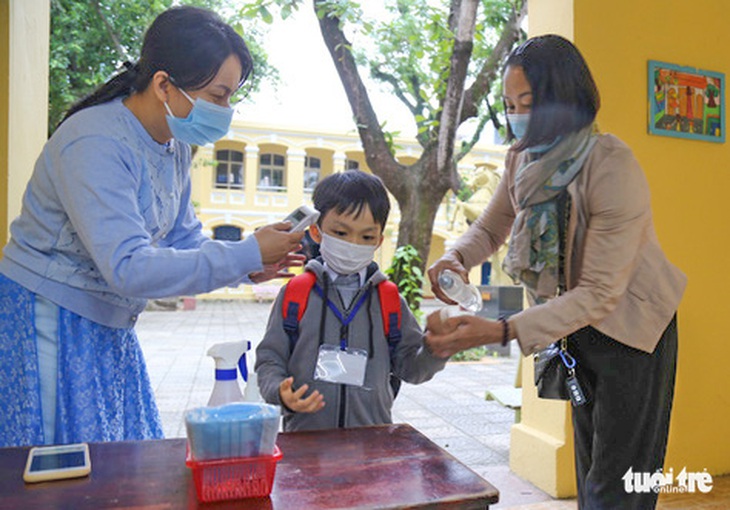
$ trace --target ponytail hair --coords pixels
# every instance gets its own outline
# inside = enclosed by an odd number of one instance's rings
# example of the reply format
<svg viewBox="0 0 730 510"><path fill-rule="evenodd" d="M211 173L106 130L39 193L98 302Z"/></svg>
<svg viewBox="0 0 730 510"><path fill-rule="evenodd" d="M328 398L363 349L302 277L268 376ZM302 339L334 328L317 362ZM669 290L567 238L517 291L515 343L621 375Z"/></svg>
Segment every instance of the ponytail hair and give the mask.
<svg viewBox="0 0 730 510"><path fill-rule="evenodd" d="M137 63L125 62L124 68L96 90L71 106L59 125L75 113L83 109L108 102L117 98L146 90L156 72L165 70L174 80L175 85L185 90L197 90L203 88L211 82L226 59L232 54L237 55L242 67L239 88L246 80L253 69L253 60L243 39L215 13L206 9L189 6L180 6L166 10L155 19L145 34L140 58Z"/></svg>
<svg viewBox="0 0 730 510"><path fill-rule="evenodd" d="M126 60L123 70L114 76L103 85L90 94L73 104L59 123L59 126L74 113L88 107L108 102L118 97L129 95L133 89L137 76L137 72L138 66Z"/></svg>

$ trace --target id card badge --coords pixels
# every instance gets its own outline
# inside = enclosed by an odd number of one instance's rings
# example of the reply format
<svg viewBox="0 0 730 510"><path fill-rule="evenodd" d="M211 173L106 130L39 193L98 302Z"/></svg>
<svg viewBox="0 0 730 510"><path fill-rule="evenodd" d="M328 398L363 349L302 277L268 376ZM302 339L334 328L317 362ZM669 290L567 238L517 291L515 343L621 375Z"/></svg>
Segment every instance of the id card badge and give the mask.
<svg viewBox="0 0 730 510"><path fill-rule="evenodd" d="M315 370L314 379L333 383L344 384L362 387L365 379L365 373L368 356L366 350L348 348L343 350L337 345L324 344L320 346Z"/></svg>

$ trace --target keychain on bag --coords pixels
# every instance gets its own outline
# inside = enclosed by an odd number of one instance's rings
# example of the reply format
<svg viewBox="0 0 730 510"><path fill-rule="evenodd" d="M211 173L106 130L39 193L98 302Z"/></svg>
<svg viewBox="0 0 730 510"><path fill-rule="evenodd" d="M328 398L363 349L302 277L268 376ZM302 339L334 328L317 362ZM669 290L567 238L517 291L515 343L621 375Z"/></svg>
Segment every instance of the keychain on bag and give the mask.
<svg viewBox="0 0 730 510"><path fill-rule="evenodd" d="M587 399L577 378L575 372L576 360L567 352L567 340L562 338L561 342L560 357L567 371L567 376L565 383L572 404L577 407L586 403Z"/></svg>

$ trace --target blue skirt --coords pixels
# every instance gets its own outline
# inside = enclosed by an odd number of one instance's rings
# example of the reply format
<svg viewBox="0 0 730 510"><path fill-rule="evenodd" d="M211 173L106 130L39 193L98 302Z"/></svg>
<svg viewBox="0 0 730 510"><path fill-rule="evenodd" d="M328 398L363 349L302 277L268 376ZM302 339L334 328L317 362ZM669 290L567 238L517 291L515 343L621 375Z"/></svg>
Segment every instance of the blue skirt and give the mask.
<svg viewBox="0 0 730 510"><path fill-rule="evenodd" d="M58 334L58 363L54 444L163 438L163 430L141 350L134 329L117 329L104 326L59 307ZM34 312L35 294L0 274L0 383L0 447L45 444L40 392L40 381Z"/></svg>

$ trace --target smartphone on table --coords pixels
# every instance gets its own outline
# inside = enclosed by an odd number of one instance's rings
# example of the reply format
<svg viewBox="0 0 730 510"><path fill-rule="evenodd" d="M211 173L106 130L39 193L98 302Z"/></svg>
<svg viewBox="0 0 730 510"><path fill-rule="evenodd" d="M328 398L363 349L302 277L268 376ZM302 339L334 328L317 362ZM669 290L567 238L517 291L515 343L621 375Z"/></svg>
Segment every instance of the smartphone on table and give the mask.
<svg viewBox="0 0 730 510"><path fill-rule="evenodd" d="M63 445L43 446L32 447L29 452L23 476L24 482L33 483L54 480L83 477L88 475L91 470L91 465L88 444L83 443Z"/></svg>

